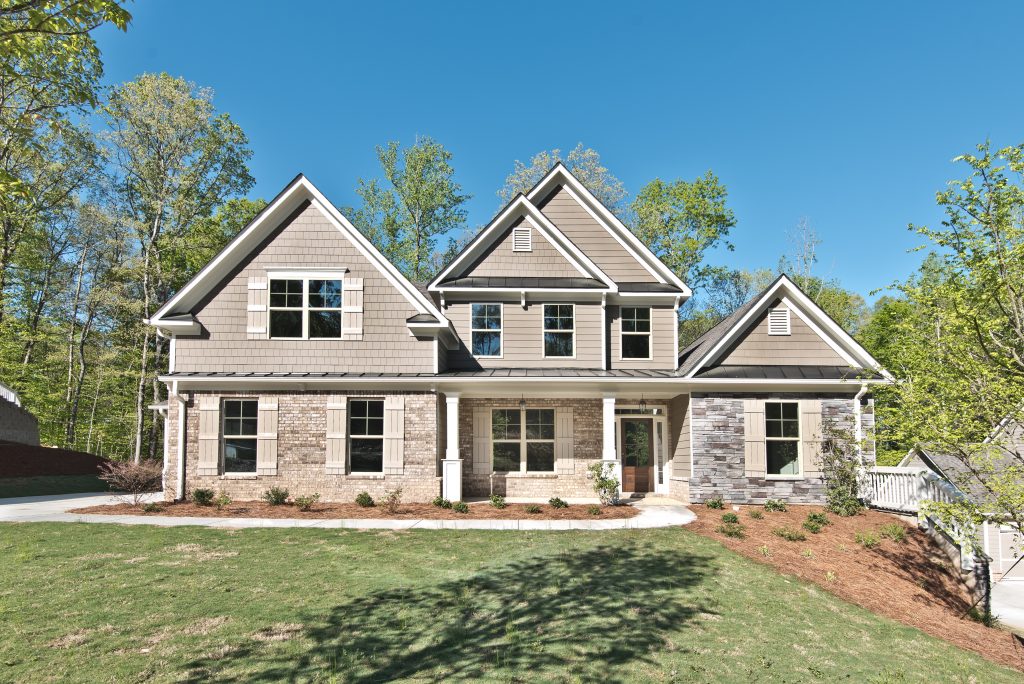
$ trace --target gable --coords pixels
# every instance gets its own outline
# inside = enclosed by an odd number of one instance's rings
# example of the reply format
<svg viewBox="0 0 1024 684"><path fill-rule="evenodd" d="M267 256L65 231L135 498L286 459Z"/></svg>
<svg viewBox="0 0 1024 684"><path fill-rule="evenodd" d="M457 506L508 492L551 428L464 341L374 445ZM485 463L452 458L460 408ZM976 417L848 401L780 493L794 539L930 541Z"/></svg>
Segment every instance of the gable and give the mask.
<svg viewBox="0 0 1024 684"><path fill-rule="evenodd" d="M507 228L479 258L462 272L462 277L558 277L575 278L587 276L560 253L541 232L521 217ZM530 251L515 251L513 233L516 228L530 230Z"/></svg>
<svg viewBox="0 0 1024 684"><path fill-rule="evenodd" d="M782 365L805 366L847 366L848 362L844 359L813 329L809 326L799 314L777 298L757 317L720 358L718 365L764 365L775 366ZM769 329L772 311L789 311L790 335L771 335Z"/></svg>

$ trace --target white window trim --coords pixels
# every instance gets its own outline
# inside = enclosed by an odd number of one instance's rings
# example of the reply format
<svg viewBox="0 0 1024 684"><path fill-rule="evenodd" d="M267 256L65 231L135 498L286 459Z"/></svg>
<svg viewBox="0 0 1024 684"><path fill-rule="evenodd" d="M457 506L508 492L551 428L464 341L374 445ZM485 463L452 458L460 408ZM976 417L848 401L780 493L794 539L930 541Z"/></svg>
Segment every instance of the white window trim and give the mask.
<svg viewBox="0 0 1024 684"><path fill-rule="evenodd" d="M556 303L545 303L541 305L541 346L542 358L575 360L577 356L576 333L576 303ZM572 306L572 326L571 330L558 329L552 330L548 330L545 325L545 308L548 306ZM570 333L572 341L572 354L564 356L560 355L550 356L546 354L545 334L550 332L553 333Z"/></svg>
<svg viewBox="0 0 1024 684"><path fill-rule="evenodd" d="M473 358L488 359L502 359L504 352L504 306L502 302L471 302L468 308L470 339L469 350L470 354ZM485 355L479 356L474 353L473 348L473 332L495 332L494 330L488 329L473 329L473 307L476 305L486 306L495 305L499 306L501 327L496 331L499 333L499 354L495 355Z"/></svg>
<svg viewBox="0 0 1024 684"><path fill-rule="evenodd" d="M764 407L765 451L765 480L799 480L804 479L803 462L803 448L801 432L801 422L802 414L800 401L778 400L765 400ZM797 434L796 438L788 437L768 437L767 432L767 412L766 408L768 404L797 404ZM797 445L797 462L798 472L794 474L771 474L767 473L768 463L768 451L767 447L769 441L795 441Z"/></svg>
<svg viewBox="0 0 1024 684"><path fill-rule="evenodd" d="M379 440L381 444L381 471L356 471L352 469L351 460L351 448L353 440L377 440L378 436L358 435L353 435L351 430L352 410L352 404L356 402L380 402L383 408L384 399L380 397L349 397L346 408L346 419L350 423L345 426L347 435L346 454L346 471L350 476L384 475L384 450L385 430L384 421L387 415L382 415L382 430Z"/></svg>
<svg viewBox="0 0 1024 684"><path fill-rule="evenodd" d="M256 471L226 471L226 442L227 438L244 439L251 439L258 448L259 416L259 399L255 397L234 397L221 399L221 420L220 459L220 470L222 477L231 478L254 478L258 475ZM226 427L229 419L226 409L227 403L238 402L248 402L248 400L257 404L257 433L252 435L228 434Z"/></svg>
<svg viewBox="0 0 1024 684"><path fill-rule="evenodd" d="M555 409L547 407L500 407L491 407L493 424L493 411L505 411L520 412L520 436L519 440L503 439L493 439L493 427L490 438L493 453L493 445L497 443L519 444L520 452L520 466L518 471L500 471L494 470L494 463L492 458L491 466L493 474L516 474L527 475L531 474L552 475L557 474L557 456L551 470L527 470L527 463L528 443L551 443L554 452L555 438L547 439L527 439L526 434L527 427L526 422L526 412L530 410L548 410L554 414ZM553 422L558 418L553 415ZM555 426L555 421L551 424Z"/></svg>
<svg viewBox="0 0 1024 684"><path fill-rule="evenodd" d="M267 320L266 331L267 339L274 340L341 340L344 334L344 282L346 269L318 271L298 270L286 270L280 269L267 272ZM273 311L300 311L299 307L275 307L270 304L272 284L273 280L302 280L302 337L271 337L271 324L270 319ZM342 307L310 307L309 302L309 280L337 280L341 282ZM309 333L309 315L310 311L337 311L341 316L341 333L337 338L331 337L324 337L310 338Z"/></svg>
<svg viewBox="0 0 1024 684"><path fill-rule="evenodd" d="M654 308L650 306L619 306L619 361L650 361L654 359L653 350ZM625 332L623 324L624 319L623 308L640 309L647 309L649 313L650 330L646 333ZM645 335L649 338L648 351L648 357L625 357L623 339L626 335L631 336L641 336Z"/></svg>

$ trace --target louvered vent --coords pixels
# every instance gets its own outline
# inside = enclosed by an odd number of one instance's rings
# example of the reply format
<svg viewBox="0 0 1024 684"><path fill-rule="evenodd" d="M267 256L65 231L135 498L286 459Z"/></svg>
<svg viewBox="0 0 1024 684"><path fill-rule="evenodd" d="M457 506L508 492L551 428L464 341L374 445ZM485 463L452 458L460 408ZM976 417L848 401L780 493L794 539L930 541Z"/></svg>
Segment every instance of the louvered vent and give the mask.
<svg viewBox="0 0 1024 684"><path fill-rule="evenodd" d="M520 226L513 229L513 252L527 252L532 251L532 232L530 226Z"/></svg>
<svg viewBox="0 0 1024 684"><path fill-rule="evenodd" d="M769 311L768 320L769 335L791 335L790 314L790 309L780 307Z"/></svg>

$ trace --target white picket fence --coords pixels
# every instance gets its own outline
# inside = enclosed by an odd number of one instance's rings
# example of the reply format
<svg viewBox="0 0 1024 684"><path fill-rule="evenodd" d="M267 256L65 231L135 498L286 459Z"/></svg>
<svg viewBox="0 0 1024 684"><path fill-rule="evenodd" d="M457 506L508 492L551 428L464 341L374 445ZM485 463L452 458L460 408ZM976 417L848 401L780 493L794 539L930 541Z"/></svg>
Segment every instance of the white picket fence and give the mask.
<svg viewBox="0 0 1024 684"><path fill-rule="evenodd" d="M15 391L2 382L0 382L0 398L12 403L17 406L21 406L20 398Z"/></svg>
<svg viewBox="0 0 1024 684"><path fill-rule="evenodd" d="M918 513L921 502L927 500L942 502L953 502L960 494L947 482L929 470L921 468L876 467L862 472L861 493L872 507L908 513Z"/></svg>

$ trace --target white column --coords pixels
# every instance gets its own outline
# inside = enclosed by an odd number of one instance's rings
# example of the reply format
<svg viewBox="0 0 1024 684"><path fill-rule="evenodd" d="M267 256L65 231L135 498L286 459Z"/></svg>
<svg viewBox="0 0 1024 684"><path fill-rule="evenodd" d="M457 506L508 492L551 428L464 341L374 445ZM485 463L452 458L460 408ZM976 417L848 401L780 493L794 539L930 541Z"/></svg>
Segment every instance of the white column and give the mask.
<svg viewBox="0 0 1024 684"><path fill-rule="evenodd" d="M603 400L603 437L602 464L611 465L615 476L619 482L619 493L622 493L622 474L621 463L618 458L615 440L615 396L605 396Z"/></svg>
<svg viewBox="0 0 1024 684"><path fill-rule="evenodd" d="M442 462L442 497L451 501L459 501L463 498L461 492L462 476L462 462L459 452L459 395L448 394L446 398L446 448L445 457Z"/></svg>
<svg viewBox="0 0 1024 684"><path fill-rule="evenodd" d="M449 460L459 459L459 395L446 395L446 449L445 458Z"/></svg>

